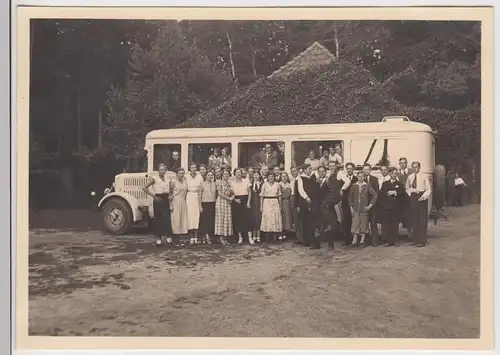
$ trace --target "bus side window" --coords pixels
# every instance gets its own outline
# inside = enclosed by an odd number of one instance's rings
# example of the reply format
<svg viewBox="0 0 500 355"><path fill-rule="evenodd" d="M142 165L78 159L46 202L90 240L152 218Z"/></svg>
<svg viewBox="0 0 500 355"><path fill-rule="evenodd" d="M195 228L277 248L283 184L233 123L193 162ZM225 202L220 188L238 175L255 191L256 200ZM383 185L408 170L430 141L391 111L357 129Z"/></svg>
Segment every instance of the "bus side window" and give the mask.
<svg viewBox="0 0 500 355"><path fill-rule="evenodd" d="M155 172L158 168L158 165L162 163L167 165L167 170L175 172L181 167L181 144L155 144L153 147L153 169Z"/></svg>
<svg viewBox="0 0 500 355"><path fill-rule="evenodd" d="M271 171L276 167L280 168L280 170L285 170L285 143L280 141L270 141L268 142L259 142L239 143L238 149L239 153L238 162L238 166L242 168L255 168L259 169L265 164Z"/></svg>
<svg viewBox="0 0 500 355"><path fill-rule="evenodd" d="M195 163L199 167L202 165L206 166L208 170L214 170L218 166L230 170L233 168L234 163L232 162L231 143L197 143L189 144L188 148L189 152L188 157L189 163Z"/></svg>
<svg viewBox="0 0 500 355"><path fill-rule="evenodd" d="M329 161L335 161L340 166L344 165L343 141L333 140L331 141L300 141L292 142L292 162L293 166L299 167L305 164L308 164L312 166L313 170L317 170L318 166L323 166L328 167Z"/></svg>

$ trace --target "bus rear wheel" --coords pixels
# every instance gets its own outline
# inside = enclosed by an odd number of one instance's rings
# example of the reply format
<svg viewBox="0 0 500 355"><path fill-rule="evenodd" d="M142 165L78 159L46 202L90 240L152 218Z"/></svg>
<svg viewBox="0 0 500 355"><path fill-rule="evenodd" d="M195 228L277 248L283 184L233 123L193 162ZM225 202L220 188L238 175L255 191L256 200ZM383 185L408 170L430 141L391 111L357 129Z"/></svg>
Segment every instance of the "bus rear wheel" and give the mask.
<svg viewBox="0 0 500 355"><path fill-rule="evenodd" d="M104 227L105 231L111 234L116 235L120 235L124 234L129 231L132 224L132 212L130 207L127 202L121 199L114 198L106 202L102 210L103 212L103 217Z"/></svg>

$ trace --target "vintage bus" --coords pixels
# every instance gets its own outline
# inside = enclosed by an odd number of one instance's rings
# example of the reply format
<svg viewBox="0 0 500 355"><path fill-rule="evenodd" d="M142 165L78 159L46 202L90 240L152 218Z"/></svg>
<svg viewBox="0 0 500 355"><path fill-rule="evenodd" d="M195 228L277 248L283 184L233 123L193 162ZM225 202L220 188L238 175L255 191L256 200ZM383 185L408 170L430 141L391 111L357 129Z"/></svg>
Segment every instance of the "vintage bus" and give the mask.
<svg viewBox="0 0 500 355"><path fill-rule="evenodd" d="M135 225L142 225L154 217L151 198L142 191L150 175L154 174L159 163L165 163L169 167L175 165L188 170L188 164L192 162L208 165L210 156L216 151L225 150L227 159L231 162L231 168L255 166L266 145L271 145L275 150L279 143L284 149L284 170L289 171L290 167L302 165L313 151L318 160L325 150L339 146L343 162L353 162L358 170L365 163L370 163L373 168L373 174L378 177L380 165L398 166L399 157L407 157L409 164L414 161L421 162L421 172L427 175L432 183L435 175L435 143L433 130L427 125L411 121L405 116L384 117L383 122L362 123L266 126L227 128L175 129L156 130L148 133L145 140L145 149L147 160L147 171L122 173L117 175L111 188L105 190L104 195L97 206L102 212L104 225L107 232L114 234L123 234ZM175 173L169 171L169 176L174 179ZM431 211L432 195L429 201Z"/></svg>

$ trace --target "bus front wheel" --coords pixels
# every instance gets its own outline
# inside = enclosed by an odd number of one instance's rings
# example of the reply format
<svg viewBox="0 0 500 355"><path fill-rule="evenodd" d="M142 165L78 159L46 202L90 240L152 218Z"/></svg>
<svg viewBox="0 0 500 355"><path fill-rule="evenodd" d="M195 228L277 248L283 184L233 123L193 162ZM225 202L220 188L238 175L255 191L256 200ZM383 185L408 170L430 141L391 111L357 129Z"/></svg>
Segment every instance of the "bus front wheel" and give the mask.
<svg viewBox="0 0 500 355"><path fill-rule="evenodd" d="M130 207L127 202L121 199L117 198L113 198L106 202L102 210L103 212L103 219L105 231L115 235L121 235L126 233L130 228L132 224L132 212Z"/></svg>

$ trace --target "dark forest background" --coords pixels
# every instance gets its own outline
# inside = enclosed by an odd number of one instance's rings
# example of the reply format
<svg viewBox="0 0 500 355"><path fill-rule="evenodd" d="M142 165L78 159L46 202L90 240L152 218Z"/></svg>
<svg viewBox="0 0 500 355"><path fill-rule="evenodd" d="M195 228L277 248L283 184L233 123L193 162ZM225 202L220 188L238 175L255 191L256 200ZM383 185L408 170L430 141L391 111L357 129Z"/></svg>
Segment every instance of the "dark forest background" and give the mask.
<svg viewBox="0 0 500 355"><path fill-rule="evenodd" d="M382 115L408 115L410 119L427 123L438 131L436 163L464 173L470 181L479 181L480 161L480 80L481 28L478 22L378 21L217 21L31 20L30 153L30 196L33 208L91 207L96 203L90 199L90 190L99 193L112 182L114 175L125 169L133 170L134 157L141 153L145 133L152 129L191 126L286 124L291 116L309 123L349 121L380 121ZM338 58L335 64L287 79L273 80L265 78L317 41ZM216 107L230 99L230 103L222 109Z"/></svg>

